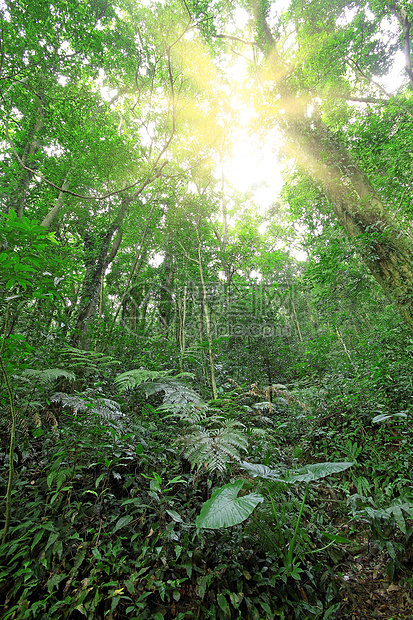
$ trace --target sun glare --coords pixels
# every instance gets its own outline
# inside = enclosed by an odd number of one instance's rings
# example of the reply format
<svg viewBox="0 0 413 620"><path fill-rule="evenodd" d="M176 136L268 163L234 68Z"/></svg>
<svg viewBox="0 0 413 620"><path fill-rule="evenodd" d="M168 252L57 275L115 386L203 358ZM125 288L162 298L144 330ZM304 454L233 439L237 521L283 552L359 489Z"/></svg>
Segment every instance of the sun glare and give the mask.
<svg viewBox="0 0 413 620"><path fill-rule="evenodd" d="M267 139L265 143L260 143L258 137L249 135L246 129L239 132L234 145L232 157L223 164L224 174L227 180L239 191L245 193L250 193L260 212L264 213L275 200L282 187L282 179L276 153L274 150L272 138Z"/></svg>

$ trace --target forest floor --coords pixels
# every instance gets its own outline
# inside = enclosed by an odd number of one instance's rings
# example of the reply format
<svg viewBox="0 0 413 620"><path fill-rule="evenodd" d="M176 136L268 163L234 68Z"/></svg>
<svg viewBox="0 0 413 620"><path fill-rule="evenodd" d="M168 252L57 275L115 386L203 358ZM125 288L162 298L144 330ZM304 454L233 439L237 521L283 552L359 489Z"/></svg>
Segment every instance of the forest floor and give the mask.
<svg viewBox="0 0 413 620"><path fill-rule="evenodd" d="M342 571L339 580L342 585L341 592L343 602L341 611L336 615L337 620L371 620L375 619L390 620L411 620L413 616L413 588L408 582L391 582L385 571L386 559L373 547L358 556L356 560L346 562L340 569Z"/></svg>
<svg viewBox="0 0 413 620"><path fill-rule="evenodd" d="M411 445L413 434L405 419L396 418L378 426L360 416L340 410L333 401L320 412L290 392L273 412L254 409L254 397L238 395L209 403L202 426L166 419L156 400L150 407L142 397L124 399L121 410L128 413L127 432L121 430L126 418L113 400L97 400L86 391L82 394L59 396L60 401L48 405L31 423L29 419L18 431L11 525L7 541L0 546L0 596L5 604L0 619L21 620L28 618L107 620L247 619L252 620L295 619L346 620L408 620L413 618L413 518ZM207 530L196 527L197 517L212 493L235 478L243 481L240 500L252 490L263 495L252 516L233 526ZM248 461L226 462L219 476L203 468L193 470L184 450L203 444L216 456L226 438L234 439L236 428L256 429L249 434ZM302 481L288 483L288 472L329 465L347 465L319 476L307 484L308 494ZM1 480L5 486L8 466L5 457ZM295 550L290 563L286 562L291 544ZM260 469L261 474L251 474L251 466Z"/></svg>

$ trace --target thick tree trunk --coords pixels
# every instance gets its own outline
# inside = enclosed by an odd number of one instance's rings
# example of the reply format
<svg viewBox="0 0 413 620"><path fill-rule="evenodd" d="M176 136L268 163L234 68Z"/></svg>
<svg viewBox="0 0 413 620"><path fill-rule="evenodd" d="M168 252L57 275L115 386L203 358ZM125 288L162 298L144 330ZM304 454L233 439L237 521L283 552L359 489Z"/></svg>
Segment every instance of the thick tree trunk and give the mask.
<svg viewBox="0 0 413 620"><path fill-rule="evenodd" d="M279 106L285 101L285 115L284 132L287 149L296 162L321 185L332 204L334 211L349 237L359 242L361 254L368 268L398 309L409 327L413 332L413 245L406 233L400 231L385 207L365 174L358 169L351 155L336 139L333 133L322 123L306 117L306 108L290 89L285 79L289 69L284 66L277 52L277 46L269 27L264 18L261 22L262 41L260 46L267 59L267 66L277 83L280 97ZM260 3L256 1L254 5L255 15L258 20Z"/></svg>
<svg viewBox="0 0 413 620"><path fill-rule="evenodd" d="M317 124L303 121L302 123L292 122L286 131L287 141L298 164L311 174L315 181L321 184L332 205L333 209L348 235L358 243L360 251L366 264L387 295L395 304L406 322L413 331L413 245L407 235L400 231L367 178L357 167L349 152L336 141L331 131L321 123Z"/></svg>

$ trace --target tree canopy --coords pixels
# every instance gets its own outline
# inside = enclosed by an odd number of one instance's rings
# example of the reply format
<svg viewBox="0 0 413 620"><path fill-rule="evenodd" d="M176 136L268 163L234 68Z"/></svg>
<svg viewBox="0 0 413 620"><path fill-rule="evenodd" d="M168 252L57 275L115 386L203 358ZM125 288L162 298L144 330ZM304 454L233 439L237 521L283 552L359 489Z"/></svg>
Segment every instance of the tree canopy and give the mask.
<svg viewBox="0 0 413 620"><path fill-rule="evenodd" d="M6 602L3 618L231 618L349 618L356 597L336 569L365 540L372 540L391 579L405 571L413 516L410 438L413 307L413 141L412 4L406 0L112 0L3 0L0 4L0 339L2 431L0 484L4 490L0 593ZM312 516L309 507L319 501L329 507ZM390 454L395 451L395 479L391 480Z"/></svg>

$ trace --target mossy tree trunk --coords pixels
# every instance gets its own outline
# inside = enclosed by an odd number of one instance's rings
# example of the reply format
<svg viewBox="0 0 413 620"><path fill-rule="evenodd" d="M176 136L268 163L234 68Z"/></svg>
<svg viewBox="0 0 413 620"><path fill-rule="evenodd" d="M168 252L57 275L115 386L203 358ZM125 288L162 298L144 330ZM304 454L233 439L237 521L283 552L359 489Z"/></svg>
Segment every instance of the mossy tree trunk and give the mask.
<svg viewBox="0 0 413 620"><path fill-rule="evenodd" d="M388 297L395 305L413 332L413 244L407 233L401 230L388 211L366 175L359 169L350 153L337 139L332 131L322 122L307 116L307 100L293 91L288 81L289 70L278 54L276 42L266 21L260 13L261 2L257 0L253 5L255 18L260 21L261 42L257 43L265 55L265 71L273 76L272 90L278 93L277 108L284 111L282 126L286 150L296 163L322 187L347 235L357 243L365 263Z"/></svg>
<svg viewBox="0 0 413 620"><path fill-rule="evenodd" d="M296 162L303 168L322 186L331 203L333 209L349 237L356 242L365 263L375 278L398 309L409 327L413 332L413 245L408 235L400 229L386 209L366 175L359 169L348 151L338 143L330 130L321 123L300 122L289 123L286 133L287 140L291 150L294 149Z"/></svg>

